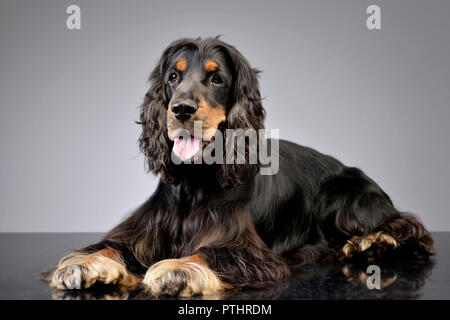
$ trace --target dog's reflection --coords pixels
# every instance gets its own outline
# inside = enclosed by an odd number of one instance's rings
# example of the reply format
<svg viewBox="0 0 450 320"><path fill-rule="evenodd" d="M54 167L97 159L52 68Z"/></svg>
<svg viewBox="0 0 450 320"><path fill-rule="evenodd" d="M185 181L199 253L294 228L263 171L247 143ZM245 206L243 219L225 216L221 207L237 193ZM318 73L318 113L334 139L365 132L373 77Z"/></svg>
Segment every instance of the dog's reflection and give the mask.
<svg viewBox="0 0 450 320"><path fill-rule="evenodd" d="M380 289L370 289L367 283L368 278L374 273L368 272L367 267L373 263L344 264L324 265L319 266L313 265L305 267L291 279L290 288L281 298L286 299L337 299L341 300L356 299L418 299L421 295L421 290L432 271L433 265L432 261L405 261L393 263L380 263L376 265L380 268Z"/></svg>
<svg viewBox="0 0 450 320"><path fill-rule="evenodd" d="M287 281L265 289L238 291L234 291L205 296L194 296L189 299L204 299L211 300L234 299L250 300L257 299L418 299L421 295L421 290L433 267L433 261L417 262L418 261L404 262L392 264L384 263L378 265L380 269L380 289L369 289L367 281L371 274L367 272L367 264L328 264L324 265L316 264L303 267L298 271ZM108 285L95 285L87 290L54 290L52 298L60 300L99 300L156 299L180 299L165 296L155 297L148 295L142 287L137 287L132 289Z"/></svg>
<svg viewBox="0 0 450 320"><path fill-rule="evenodd" d="M92 288L84 290L53 290L52 298L55 300L128 300L132 291L127 288L123 288L111 285L94 285Z"/></svg>

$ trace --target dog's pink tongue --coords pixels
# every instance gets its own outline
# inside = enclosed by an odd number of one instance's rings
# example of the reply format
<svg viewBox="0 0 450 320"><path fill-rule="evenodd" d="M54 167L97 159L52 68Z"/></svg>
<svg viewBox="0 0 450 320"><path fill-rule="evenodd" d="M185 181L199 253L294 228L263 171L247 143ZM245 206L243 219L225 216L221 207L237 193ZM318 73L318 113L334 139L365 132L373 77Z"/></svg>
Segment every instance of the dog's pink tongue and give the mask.
<svg viewBox="0 0 450 320"><path fill-rule="evenodd" d="M201 145L201 140L197 138L193 137L187 138L179 137L179 138L175 140L173 150L174 152L180 159L185 160L191 159L199 150Z"/></svg>

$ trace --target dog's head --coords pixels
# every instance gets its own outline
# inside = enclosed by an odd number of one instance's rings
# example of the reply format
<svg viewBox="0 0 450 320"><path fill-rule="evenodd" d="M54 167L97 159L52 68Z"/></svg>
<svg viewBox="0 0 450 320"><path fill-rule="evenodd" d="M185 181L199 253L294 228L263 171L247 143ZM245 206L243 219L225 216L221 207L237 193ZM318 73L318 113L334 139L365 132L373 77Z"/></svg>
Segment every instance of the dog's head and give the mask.
<svg viewBox="0 0 450 320"><path fill-rule="evenodd" d="M233 47L216 38L205 39L183 39L173 42L164 52L158 64L150 76L151 85L141 109L140 123L143 129L140 139L140 150L148 157L149 169L157 173L161 172L165 181L171 183L176 182L176 171L170 155L172 151L183 160L192 158L214 139L218 130L225 136L226 129L253 129L258 130L264 128L264 110L262 106L256 70L252 69L246 59ZM219 184L226 187L242 183L246 176L257 171L259 164L250 164L248 162L244 164L223 164L217 174ZM201 130L194 130L194 123L201 123Z"/></svg>

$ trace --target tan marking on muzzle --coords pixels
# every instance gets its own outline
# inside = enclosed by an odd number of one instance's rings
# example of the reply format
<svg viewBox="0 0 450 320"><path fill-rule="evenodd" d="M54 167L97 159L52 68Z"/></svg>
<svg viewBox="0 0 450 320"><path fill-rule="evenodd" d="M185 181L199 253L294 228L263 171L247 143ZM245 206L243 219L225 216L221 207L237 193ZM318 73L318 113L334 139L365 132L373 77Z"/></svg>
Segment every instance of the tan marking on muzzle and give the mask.
<svg viewBox="0 0 450 320"><path fill-rule="evenodd" d="M175 140L177 133L178 129L184 129L190 131L193 135L194 125L194 121L202 121L202 136L203 140L208 141L212 139L218 128L221 123L226 121L226 111L224 107L219 105L219 106L214 107L209 103L205 100L201 100L199 104L199 108L197 110L190 119L190 120L183 123L176 119L174 115L171 110L172 100L169 104L167 112L167 119L168 135L171 140Z"/></svg>
<svg viewBox="0 0 450 320"><path fill-rule="evenodd" d="M214 107L209 103L205 100L200 100L199 107L196 113L194 114L193 121L197 121L202 120L202 130L208 130L209 132L207 136L203 135L204 140L210 140L215 132L219 127L221 123L226 121L226 109L222 106L218 106Z"/></svg>

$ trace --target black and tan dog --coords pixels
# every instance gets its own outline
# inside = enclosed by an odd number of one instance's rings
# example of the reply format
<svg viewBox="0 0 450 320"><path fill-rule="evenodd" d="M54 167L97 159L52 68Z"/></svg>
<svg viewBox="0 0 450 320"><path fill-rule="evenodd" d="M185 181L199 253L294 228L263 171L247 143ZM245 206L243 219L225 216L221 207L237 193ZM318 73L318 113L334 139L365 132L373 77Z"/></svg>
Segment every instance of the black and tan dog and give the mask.
<svg viewBox="0 0 450 320"><path fill-rule="evenodd" d="M235 48L215 38L201 39L182 39L171 44L164 52L158 65L150 75L151 86L142 105L139 124L143 127L139 147L148 159L149 170L162 176L156 191L139 209L107 234L101 242L70 254L61 260L58 266L49 276L50 286L59 289L83 289L97 282L133 286L141 282L153 296L162 294L186 296L217 293L225 290L268 286L289 276L291 271L313 261L336 259L399 259L406 256L425 260L432 252L432 239L421 223L411 215L399 212L382 189L359 169L347 167L337 160L314 150L285 141L279 141L279 172L274 175L260 175L260 163L224 164L174 164L171 157L172 151L184 159L192 158L212 141L218 131L226 136L226 129L264 129L264 112L258 87L257 72ZM180 140L175 133L180 129L187 130L192 135L190 139ZM201 137L194 135L194 121L202 121Z"/></svg>

